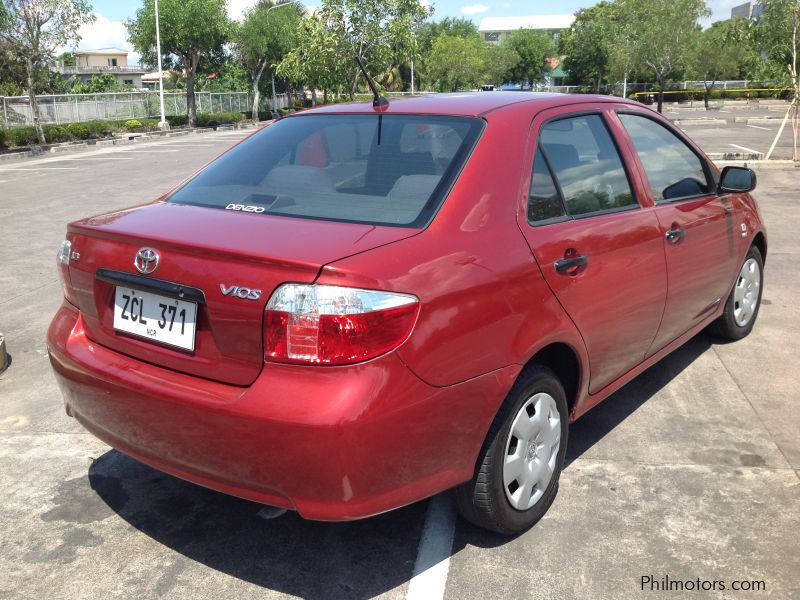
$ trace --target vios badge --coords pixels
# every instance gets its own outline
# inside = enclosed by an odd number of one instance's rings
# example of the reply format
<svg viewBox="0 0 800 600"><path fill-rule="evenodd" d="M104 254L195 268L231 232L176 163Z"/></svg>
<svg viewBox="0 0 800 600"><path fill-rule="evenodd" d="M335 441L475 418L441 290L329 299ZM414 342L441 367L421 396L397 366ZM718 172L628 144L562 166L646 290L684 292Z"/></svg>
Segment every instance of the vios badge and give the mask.
<svg viewBox="0 0 800 600"><path fill-rule="evenodd" d="M153 249L148 247L144 247L139 249L135 256L134 263L135 268L141 273L146 275L154 272L158 266L160 258L159 253Z"/></svg>
<svg viewBox="0 0 800 600"><path fill-rule="evenodd" d="M236 285L228 286L220 282L220 290L224 296L233 296L242 299L253 300L257 300L261 297L262 290L258 289L253 289L242 287Z"/></svg>

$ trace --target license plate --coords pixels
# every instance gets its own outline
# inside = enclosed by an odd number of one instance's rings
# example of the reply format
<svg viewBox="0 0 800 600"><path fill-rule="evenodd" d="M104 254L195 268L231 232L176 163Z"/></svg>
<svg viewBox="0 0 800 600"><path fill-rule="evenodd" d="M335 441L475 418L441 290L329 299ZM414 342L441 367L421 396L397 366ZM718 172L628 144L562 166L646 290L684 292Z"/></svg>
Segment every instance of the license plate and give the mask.
<svg viewBox="0 0 800 600"><path fill-rule="evenodd" d="M116 286L113 326L115 330L121 331L156 342L192 351L194 350L195 342L197 304L138 290Z"/></svg>

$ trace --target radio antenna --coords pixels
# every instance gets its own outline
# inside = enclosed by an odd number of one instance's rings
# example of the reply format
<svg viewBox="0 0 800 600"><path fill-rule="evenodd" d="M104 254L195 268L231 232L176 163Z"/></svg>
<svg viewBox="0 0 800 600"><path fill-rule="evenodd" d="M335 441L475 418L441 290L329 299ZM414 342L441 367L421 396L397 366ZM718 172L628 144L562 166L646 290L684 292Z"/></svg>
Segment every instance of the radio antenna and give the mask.
<svg viewBox="0 0 800 600"><path fill-rule="evenodd" d="M389 102L387 98L384 97L380 94L374 81L367 71L361 59L357 54L354 57L370 88L373 94L373 107L388 106Z"/></svg>

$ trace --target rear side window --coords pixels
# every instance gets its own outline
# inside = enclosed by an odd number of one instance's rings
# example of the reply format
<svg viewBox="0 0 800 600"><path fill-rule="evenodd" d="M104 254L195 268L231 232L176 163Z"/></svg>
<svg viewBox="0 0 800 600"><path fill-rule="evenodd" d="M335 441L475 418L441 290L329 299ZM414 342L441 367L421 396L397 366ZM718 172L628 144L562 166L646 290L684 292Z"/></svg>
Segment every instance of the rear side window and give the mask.
<svg viewBox="0 0 800 600"><path fill-rule="evenodd" d="M577 217L637 207L630 183L619 153L601 116L597 115L584 115L551 122L543 126L534 162L528 211L529 220L535 223L565 217Z"/></svg>
<svg viewBox="0 0 800 600"><path fill-rule="evenodd" d="M168 198L169 202L242 210L246 212L387 225L422 227L430 220L469 154L483 128L483 121L475 118L419 115L302 115L281 120L243 142L214 162Z"/></svg>
<svg viewBox="0 0 800 600"><path fill-rule="evenodd" d="M710 188L701 159L677 136L662 125L649 118L630 114L618 114L632 141L645 171L655 202L671 201L677 199L707 194Z"/></svg>

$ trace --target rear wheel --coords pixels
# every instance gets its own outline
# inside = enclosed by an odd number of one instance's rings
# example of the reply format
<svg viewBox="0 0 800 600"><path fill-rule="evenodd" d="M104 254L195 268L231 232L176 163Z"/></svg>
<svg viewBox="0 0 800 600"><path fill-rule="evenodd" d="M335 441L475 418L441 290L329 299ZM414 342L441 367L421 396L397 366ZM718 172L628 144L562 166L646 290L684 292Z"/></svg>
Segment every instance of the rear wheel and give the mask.
<svg viewBox="0 0 800 600"><path fill-rule="evenodd" d="M726 302L723 313L709 328L712 333L727 339L738 340L749 334L755 323L760 306L763 284L763 259L759 249L752 245L741 267L733 288Z"/></svg>
<svg viewBox="0 0 800 600"><path fill-rule="evenodd" d="M551 370L540 365L533 365L525 369L510 391L492 425L480 455L475 475L471 481L457 488L454 493L458 509L463 518L481 527L503 534L515 534L531 527L545 514L555 497L566 448L568 429L568 410L563 386Z"/></svg>

